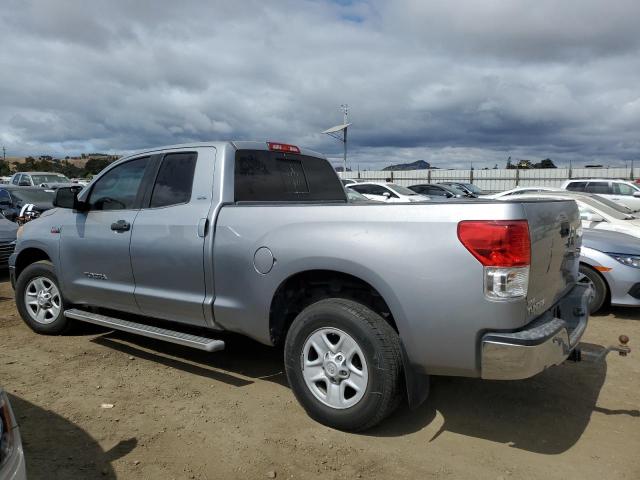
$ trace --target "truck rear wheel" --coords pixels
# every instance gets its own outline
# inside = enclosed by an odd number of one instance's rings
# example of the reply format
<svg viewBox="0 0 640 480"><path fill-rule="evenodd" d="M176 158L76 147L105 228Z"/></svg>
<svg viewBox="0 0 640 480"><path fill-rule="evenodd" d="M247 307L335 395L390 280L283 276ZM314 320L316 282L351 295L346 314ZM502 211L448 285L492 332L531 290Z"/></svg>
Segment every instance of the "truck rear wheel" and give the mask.
<svg viewBox="0 0 640 480"><path fill-rule="evenodd" d="M390 325L379 315L363 305L347 299L327 299L316 302L304 309L295 319L287 335L285 346L285 364L288 381L297 399L312 418L325 425L342 430L359 431L373 427L390 414L398 406L402 382L402 363L399 337Z"/></svg>
<svg viewBox="0 0 640 480"><path fill-rule="evenodd" d="M17 279L15 291L16 306L22 318L29 327L37 333L54 335L64 333L69 328L71 321L64 316L64 302L57 278L52 264L48 261L40 261L30 265L23 270Z"/></svg>

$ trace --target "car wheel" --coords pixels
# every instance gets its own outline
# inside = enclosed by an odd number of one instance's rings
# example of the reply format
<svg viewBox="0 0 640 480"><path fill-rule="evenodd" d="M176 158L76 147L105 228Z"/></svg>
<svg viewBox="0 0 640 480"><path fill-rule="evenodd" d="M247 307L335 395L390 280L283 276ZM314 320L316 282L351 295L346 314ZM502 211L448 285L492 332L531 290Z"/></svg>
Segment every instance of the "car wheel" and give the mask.
<svg viewBox="0 0 640 480"><path fill-rule="evenodd" d="M589 300L589 310L590 314L593 314L600 310L606 301L608 290L607 284L600 274L592 268L584 264L580 264L579 271L583 276L581 282L588 284L592 289L593 293Z"/></svg>
<svg viewBox="0 0 640 480"><path fill-rule="evenodd" d="M15 294L17 308L22 318L29 327L37 333L54 335L64 333L70 327L71 321L64 316L64 301L53 266L49 261L39 261L28 266L20 274L16 283Z"/></svg>
<svg viewBox="0 0 640 480"><path fill-rule="evenodd" d="M372 427L389 415L398 406L402 380L402 363L399 337L392 327L379 315L363 305L346 299L326 299L308 306L295 319L287 335L285 345L285 364L288 381L297 399L312 418L325 425L342 430L359 431Z"/></svg>

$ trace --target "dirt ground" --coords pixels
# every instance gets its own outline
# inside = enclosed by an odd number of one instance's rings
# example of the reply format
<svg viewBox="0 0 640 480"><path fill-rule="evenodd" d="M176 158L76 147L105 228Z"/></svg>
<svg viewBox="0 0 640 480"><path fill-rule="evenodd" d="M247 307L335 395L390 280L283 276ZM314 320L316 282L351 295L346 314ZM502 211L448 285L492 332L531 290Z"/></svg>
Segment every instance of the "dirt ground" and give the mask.
<svg viewBox="0 0 640 480"><path fill-rule="evenodd" d="M568 363L523 382L496 382L457 378L433 378L430 399L415 412L405 406L377 428L364 434L347 434L324 427L309 419L293 397L284 376L281 352L235 336L227 338L227 351L207 354L178 346L90 328L72 337L43 337L30 332L17 315L10 286L5 280L0 286L0 383L9 393L21 427L30 479L153 479L312 478L378 478L571 479L640 479L640 351L626 358L610 355L606 363ZM632 348L640 343L640 310L618 308L592 319L584 339L588 349L615 342L621 332L630 336ZM115 405L109 410L100 407L106 403Z"/></svg>

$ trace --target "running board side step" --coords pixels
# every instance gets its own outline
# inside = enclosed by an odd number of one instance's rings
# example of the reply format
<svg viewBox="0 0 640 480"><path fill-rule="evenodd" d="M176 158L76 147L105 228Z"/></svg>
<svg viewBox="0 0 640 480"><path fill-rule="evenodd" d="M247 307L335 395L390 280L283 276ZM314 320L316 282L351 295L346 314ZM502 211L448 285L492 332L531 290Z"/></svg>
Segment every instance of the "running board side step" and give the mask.
<svg viewBox="0 0 640 480"><path fill-rule="evenodd" d="M226 347L223 341L158 327L93 313L77 309L65 310L64 315L68 318L86 322L106 327L115 330L125 331L134 334L202 350L209 352L221 351Z"/></svg>

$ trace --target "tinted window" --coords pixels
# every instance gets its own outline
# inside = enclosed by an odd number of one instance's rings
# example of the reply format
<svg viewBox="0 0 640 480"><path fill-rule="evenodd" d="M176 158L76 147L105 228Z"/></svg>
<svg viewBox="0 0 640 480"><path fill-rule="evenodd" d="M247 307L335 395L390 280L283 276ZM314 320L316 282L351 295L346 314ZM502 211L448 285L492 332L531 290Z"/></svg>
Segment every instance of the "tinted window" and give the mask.
<svg viewBox="0 0 640 480"><path fill-rule="evenodd" d="M584 191L587 182L572 182L567 185L566 189L570 191Z"/></svg>
<svg viewBox="0 0 640 480"><path fill-rule="evenodd" d="M409 187L410 190L419 194L427 194L431 191L431 187L424 185L414 185Z"/></svg>
<svg viewBox="0 0 640 480"><path fill-rule="evenodd" d="M0 203L7 204L11 204L12 202L10 194L5 190L0 190Z"/></svg>
<svg viewBox="0 0 640 480"><path fill-rule="evenodd" d="M637 190L635 189L631 186L626 184L620 183L613 183L613 193L617 195L633 195Z"/></svg>
<svg viewBox="0 0 640 480"><path fill-rule="evenodd" d="M586 192L590 193L599 194L610 194L611 192L610 186L608 182L589 182L586 188Z"/></svg>
<svg viewBox="0 0 640 480"><path fill-rule="evenodd" d="M235 165L235 201L346 201L346 194L342 185L330 164L324 159L301 155L257 150L240 150L236 152Z"/></svg>
<svg viewBox="0 0 640 480"><path fill-rule="evenodd" d="M97 181L92 189L89 200L90 210L112 210L129 209L134 208L139 189L149 157L144 157L121 164L109 171Z"/></svg>
<svg viewBox="0 0 640 480"><path fill-rule="evenodd" d="M161 207L171 205L186 203L190 200L197 157L196 153L186 153L175 153L165 155L158 173L151 197L150 207Z"/></svg>
<svg viewBox="0 0 640 480"><path fill-rule="evenodd" d="M429 188L428 193L429 195L442 196L447 196L448 192L444 189L439 187L433 186Z"/></svg>

